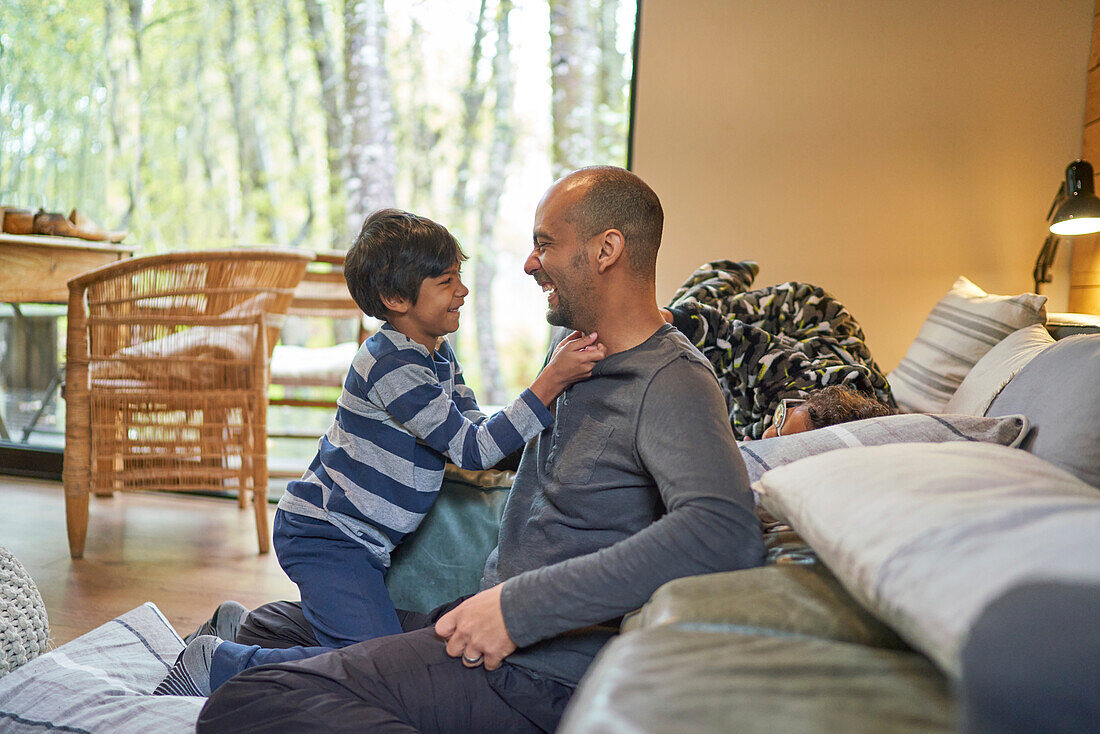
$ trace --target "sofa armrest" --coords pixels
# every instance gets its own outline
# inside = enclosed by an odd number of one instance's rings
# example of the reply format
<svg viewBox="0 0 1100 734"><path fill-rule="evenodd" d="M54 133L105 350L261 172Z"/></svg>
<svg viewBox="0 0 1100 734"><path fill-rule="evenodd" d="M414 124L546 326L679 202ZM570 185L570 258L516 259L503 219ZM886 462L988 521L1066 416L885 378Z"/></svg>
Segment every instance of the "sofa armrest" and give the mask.
<svg viewBox="0 0 1100 734"><path fill-rule="evenodd" d="M698 629L711 629L749 634L768 634L801 635L887 648L906 649L906 644L888 627L879 621L844 590L832 574L821 564L811 566L780 565L683 578L668 583L659 588L644 607L624 621L623 631L673 625Z"/></svg>

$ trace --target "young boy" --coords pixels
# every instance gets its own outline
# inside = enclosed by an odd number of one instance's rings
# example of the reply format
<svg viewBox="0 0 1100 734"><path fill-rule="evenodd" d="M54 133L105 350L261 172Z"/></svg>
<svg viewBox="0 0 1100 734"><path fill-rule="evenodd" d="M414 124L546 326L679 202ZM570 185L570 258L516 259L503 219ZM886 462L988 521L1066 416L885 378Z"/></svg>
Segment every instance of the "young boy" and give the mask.
<svg viewBox="0 0 1100 734"><path fill-rule="evenodd" d="M491 418L481 413L445 335L459 328L459 309L468 293L458 273L465 256L456 240L441 224L391 208L370 215L345 260L344 272L352 297L366 314L385 320L383 328L360 347L346 378L332 426L320 440L317 454L301 479L290 483L277 508L273 533L278 562L300 589L303 611L322 647L267 651L230 642L246 610L234 602L224 603L199 632L222 634L194 636L156 693L203 695L245 667L308 656L375 637L401 633L400 623L384 583L391 550L419 525L439 492L447 459L467 469L488 469L553 423L548 407L568 385L587 378L604 352L595 335L574 334L559 346L528 390Z"/></svg>

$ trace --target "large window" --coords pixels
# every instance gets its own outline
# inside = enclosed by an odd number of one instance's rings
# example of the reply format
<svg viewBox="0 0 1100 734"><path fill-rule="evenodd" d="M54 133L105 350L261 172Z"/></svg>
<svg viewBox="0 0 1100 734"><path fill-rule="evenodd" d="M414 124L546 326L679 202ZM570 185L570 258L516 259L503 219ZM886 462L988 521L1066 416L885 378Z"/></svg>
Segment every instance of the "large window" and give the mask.
<svg viewBox="0 0 1100 734"><path fill-rule="evenodd" d="M368 211L395 205L430 217L452 228L472 258L463 270L472 292L456 342L468 376L484 403L503 403L535 376L546 342L543 295L522 272L534 206L552 179L575 167L597 163L626 164L636 0L127 0L4 0L0 9L0 203L62 212L77 209L107 228L129 230L126 241L141 253L271 243L313 249L346 249ZM305 333L286 338L325 341L340 335Z"/></svg>

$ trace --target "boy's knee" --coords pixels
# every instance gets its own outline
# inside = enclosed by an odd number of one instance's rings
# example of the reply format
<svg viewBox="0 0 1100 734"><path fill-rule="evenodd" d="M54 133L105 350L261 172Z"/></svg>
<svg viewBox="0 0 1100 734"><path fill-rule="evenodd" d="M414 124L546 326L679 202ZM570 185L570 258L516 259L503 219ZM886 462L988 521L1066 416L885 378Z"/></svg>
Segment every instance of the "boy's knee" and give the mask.
<svg viewBox="0 0 1100 734"><path fill-rule="evenodd" d="M238 631L235 642L246 645L258 645L265 648L280 649L290 647L313 647L319 644L311 628L302 611L300 602L278 601L262 605L247 615Z"/></svg>

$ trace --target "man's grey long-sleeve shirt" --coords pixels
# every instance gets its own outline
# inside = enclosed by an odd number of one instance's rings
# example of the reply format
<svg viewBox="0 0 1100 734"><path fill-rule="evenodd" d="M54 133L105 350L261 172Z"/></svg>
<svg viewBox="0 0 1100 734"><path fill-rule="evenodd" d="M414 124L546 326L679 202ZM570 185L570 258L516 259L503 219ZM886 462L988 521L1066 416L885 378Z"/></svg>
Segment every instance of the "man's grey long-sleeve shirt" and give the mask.
<svg viewBox="0 0 1100 734"><path fill-rule="evenodd" d="M601 625L641 606L660 585L675 578L760 565L765 556L745 468L728 423L723 397L708 361L672 326L664 325L642 344L598 361L590 379L570 387L554 404L555 423L527 444L502 520L498 545L486 563L483 589L503 582L502 607L505 624L518 649L506 662L574 686L615 628Z"/></svg>

